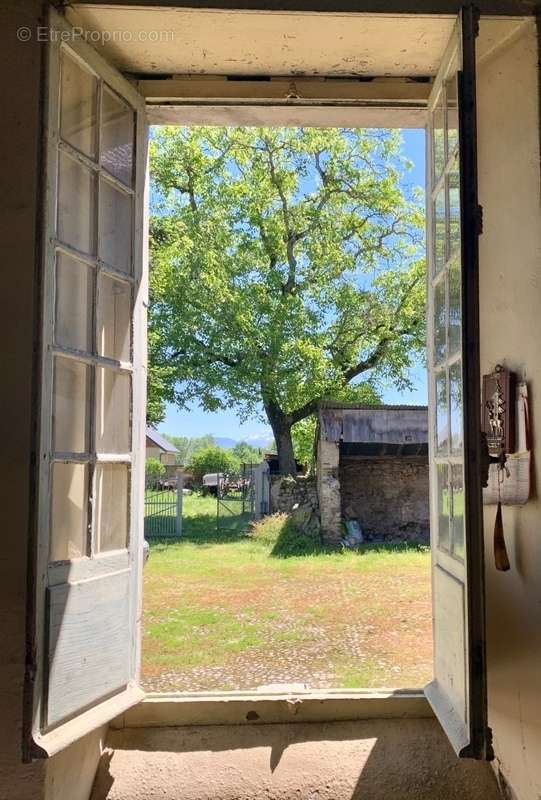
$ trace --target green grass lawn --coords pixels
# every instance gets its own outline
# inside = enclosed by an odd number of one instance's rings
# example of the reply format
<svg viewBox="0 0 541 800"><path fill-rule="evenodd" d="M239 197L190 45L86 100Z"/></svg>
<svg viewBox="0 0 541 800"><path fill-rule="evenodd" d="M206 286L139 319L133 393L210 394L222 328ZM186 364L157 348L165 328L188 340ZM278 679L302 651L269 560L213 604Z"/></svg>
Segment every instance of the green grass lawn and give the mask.
<svg viewBox="0 0 541 800"><path fill-rule="evenodd" d="M368 548L361 552L329 552L312 542L305 545L306 555L292 555L300 550L283 515L270 518L250 536L235 530L216 531L216 498L193 495L184 498L183 541L151 543L151 553L144 575L143 683L149 691L207 691L257 688L271 684L308 684L311 688L338 687L419 687L432 677L432 655L429 552L423 548Z"/></svg>

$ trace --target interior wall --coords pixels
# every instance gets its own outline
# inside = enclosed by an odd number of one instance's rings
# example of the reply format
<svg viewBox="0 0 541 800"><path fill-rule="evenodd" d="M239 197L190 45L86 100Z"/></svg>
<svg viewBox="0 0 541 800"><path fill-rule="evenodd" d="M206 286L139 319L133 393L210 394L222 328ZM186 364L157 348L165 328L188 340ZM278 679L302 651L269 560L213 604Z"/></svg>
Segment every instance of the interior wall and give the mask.
<svg viewBox="0 0 541 800"><path fill-rule="evenodd" d="M32 429L33 413L31 377L33 364L36 311L35 293L36 251L36 201L38 193L40 127L39 122L39 95L41 75L41 48L35 40L22 42L17 39L17 28L36 29L42 4L37 0L28 0L23 3L2 3L0 10L0 59L2 80L2 124L0 128L0 151L3 155L0 177L0 234L2 245L2 267L0 271L0 320L1 364L0 420L2 447L0 451L0 527L3 533L0 554L0 694L0 797L12 800L33 800L43 795L43 764L26 765L21 764L23 692L25 665L25 620L27 551L33 447Z"/></svg>
<svg viewBox="0 0 541 800"><path fill-rule="evenodd" d="M541 439L541 228L538 75L538 44L534 21L525 23L521 35L479 66L478 79L479 189L484 212L484 231L480 238L481 364L483 374L491 371L499 361L528 381L533 427L534 478L533 498L522 508L504 508L504 530L511 563L509 573L495 571L492 542L496 507L485 507L485 526L487 581L489 723L493 729L497 771L501 771L509 796L525 800L538 800L541 795L541 570L541 502L535 486L540 487Z"/></svg>
<svg viewBox="0 0 541 800"><path fill-rule="evenodd" d="M1 3L0 8L0 63L2 76L2 124L0 128L0 151L4 156L0 173L0 238L2 246L2 267L0 271L0 319L1 363L0 422L2 447L0 453L0 528L3 532L0 566L0 798L14 800L87 800L90 794L105 732L101 729L86 737L49 760L26 764L22 763L23 697L25 661L27 563L35 446L35 407L32 379L38 317L39 229L37 201L41 194L40 183L41 165L40 94L43 68L41 46L36 40L36 28L41 24L41 0L26 0L22 3ZM19 40L17 30L30 31L30 41Z"/></svg>

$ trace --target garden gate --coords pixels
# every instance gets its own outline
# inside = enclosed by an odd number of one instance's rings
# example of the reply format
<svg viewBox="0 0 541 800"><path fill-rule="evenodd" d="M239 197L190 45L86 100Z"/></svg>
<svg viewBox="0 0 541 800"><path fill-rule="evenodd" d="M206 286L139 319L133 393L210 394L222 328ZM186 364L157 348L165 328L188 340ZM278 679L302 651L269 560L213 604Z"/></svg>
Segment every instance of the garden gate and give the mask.
<svg viewBox="0 0 541 800"><path fill-rule="evenodd" d="M238 533L247 532L250 523L269 512L269 497L270 485L268 464L264 462L259 464L242 464L239 471L233 474L223 473L218 474L217 491L217 532Z"/></svg>

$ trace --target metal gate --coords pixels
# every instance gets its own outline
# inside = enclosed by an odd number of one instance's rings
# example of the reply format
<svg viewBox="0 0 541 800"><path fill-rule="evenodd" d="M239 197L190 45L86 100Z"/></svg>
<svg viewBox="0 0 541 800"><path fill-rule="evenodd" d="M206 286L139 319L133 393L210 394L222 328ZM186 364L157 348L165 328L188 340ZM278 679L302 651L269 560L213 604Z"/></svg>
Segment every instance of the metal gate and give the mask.
<svg viewBox="0 0 541 800"><path fill-rule="evenodd" d="M222 473L218 474L217 489L217 531L227 533L246 533L251 522L269 512L268 487L268 464L242 464L239 471L233 474Z"/></svg>
<svg viewBox="0 0 541 800"><path fill-rule="evenodd" d="M145 539L168 538L180 537L182 530L182 477L177 474L168 478L146 479L145 489L144 535Z"/></svg>

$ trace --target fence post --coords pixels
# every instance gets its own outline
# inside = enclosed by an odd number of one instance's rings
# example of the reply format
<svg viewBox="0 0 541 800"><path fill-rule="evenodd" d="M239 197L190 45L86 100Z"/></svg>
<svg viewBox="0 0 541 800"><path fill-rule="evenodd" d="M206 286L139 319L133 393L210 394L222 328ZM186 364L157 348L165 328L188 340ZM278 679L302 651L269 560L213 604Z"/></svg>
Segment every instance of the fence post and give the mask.
<svg viewBox="0 0 541 800"><path fill-rule="evenodd" d="M183 501L183 487L184 483L183 478L183 474L181 470L177 470L176 474L177 476L177 487L176 510L176 533L177 537L182 537L182 523Z"/></svg>

